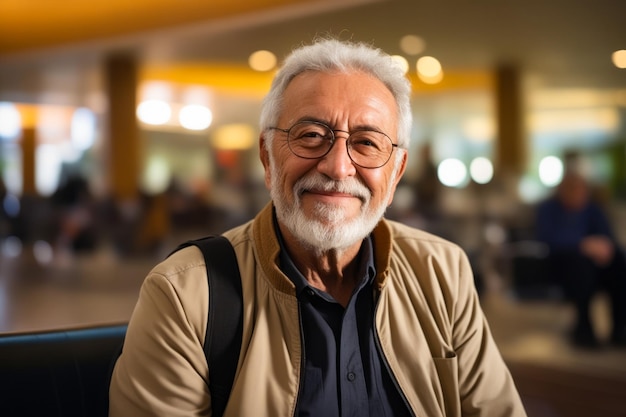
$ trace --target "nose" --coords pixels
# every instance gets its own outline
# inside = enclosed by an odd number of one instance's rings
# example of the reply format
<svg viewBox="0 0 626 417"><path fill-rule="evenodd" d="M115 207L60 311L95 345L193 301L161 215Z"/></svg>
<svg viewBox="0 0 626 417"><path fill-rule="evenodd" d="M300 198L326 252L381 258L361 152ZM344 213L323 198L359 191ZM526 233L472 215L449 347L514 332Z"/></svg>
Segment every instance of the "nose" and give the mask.
<svg viewBox="0 0 626 417"><path fill-rule="evenodd" d="M334 180L342 180L356 174L356 168L348 154L347 142L348 136L344 135L339 136L336 133L335 140L329 152L318 162L317 170Z"/></svg>

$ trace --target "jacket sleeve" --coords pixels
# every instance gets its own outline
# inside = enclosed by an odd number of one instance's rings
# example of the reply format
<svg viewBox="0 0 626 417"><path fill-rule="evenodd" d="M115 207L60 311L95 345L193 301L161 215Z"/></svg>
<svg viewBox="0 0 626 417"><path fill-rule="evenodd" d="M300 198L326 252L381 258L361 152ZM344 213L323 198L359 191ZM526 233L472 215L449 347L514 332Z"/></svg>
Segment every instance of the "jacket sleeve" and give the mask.
<svg viewBox="0 0 626 417"><path fill-rule="evenodd" d="M115 366L110 387L110 417L130 416L134 417L153 416L210 416L210 400L206 381L208 370L202 347L206 320L201 318L206 312L208 301L198 294L207 293L206 274L197 277L204 264L172 275L153 270L143 283L138 300L130 321L122 353Z"/></svg>
<svg viewBox="0 0 626 417"><path fill-rule="evenodd" d="M464 254L460 259L458 289L457 297L453 313L453 342L458 364L458 377L462 416L503 417L525 417L526 413L509 371L494 341L489 327L483 313L474 285L473 275L467 258Z"/></svg>

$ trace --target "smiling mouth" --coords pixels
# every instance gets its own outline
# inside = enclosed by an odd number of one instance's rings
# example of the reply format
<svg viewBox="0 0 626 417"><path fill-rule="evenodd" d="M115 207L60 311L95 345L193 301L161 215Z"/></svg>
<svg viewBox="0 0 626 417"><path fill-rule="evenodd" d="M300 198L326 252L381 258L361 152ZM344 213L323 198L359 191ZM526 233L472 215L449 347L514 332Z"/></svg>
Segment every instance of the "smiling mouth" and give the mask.
<svg viewBox="0 0 626 417"><path fill-rule="evenodd" d="M320 190L306 190L303 192L322 195L326 196L337 197L346 197L355 198L357 197L352 194L343 192L330 191Z"/></svg>
<svg viewBox="0 0 626 417"><path fill-rule="evenodd" d="M338 191L323 190L317 189L303 189L300 193L300 197L306 194L316 195L322 197L322 198L326 197L333 198L354 198L358 199L363 202L365 202L366 198L360 195Z"/></svg>

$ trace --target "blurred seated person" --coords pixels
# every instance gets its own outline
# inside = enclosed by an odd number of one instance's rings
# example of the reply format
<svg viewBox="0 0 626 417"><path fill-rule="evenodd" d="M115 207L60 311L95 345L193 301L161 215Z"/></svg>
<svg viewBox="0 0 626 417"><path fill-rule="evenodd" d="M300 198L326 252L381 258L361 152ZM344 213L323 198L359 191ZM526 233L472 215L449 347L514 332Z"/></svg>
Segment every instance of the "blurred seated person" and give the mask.
<svg viewBox="0 0 626 417"><path fill-rule="evenodd" d="M56 243L59 249L70 253L89 252L95 250L97 243L97 235L95 213L95 203L90 191L88 183L85 179L79 176L72 175L62 184L51 197L52 203L56 209L58 220L56 235Z"/></svg>
<svg viewBox="0 0 626 417"><path fill-rule="evenodd" d="M626 265L623 252L616 241L608 218L599 205L593 201L588 183L583 176L574 171L567 171L557 189L555 195L539 205L537 213L537 231L539 240L546 243L550 250L549 259L551 272L562 287L566 296L575 306L577 315L572 334L572 342L576 345L584 347L598 347L598 341L590 319L590 306L592 298L599 289L606 289L611 299L613 324L611 342L626 347Z"/></svg>

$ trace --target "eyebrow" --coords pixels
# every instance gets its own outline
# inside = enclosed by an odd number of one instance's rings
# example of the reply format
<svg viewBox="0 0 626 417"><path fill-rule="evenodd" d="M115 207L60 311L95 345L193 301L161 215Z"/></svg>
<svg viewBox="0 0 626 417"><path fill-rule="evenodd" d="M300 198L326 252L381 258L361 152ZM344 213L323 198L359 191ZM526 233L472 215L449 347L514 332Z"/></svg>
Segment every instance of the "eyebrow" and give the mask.
<svg viewBox="0 0 626 417"><path fill-rule="evenodd" d="M298 119L297 119L295 123L307 121L320 123L325 125L329 127L334 131L339 131L346 132L341 129L337 129L327 120L321 119L317 117L309 116L304 116ZM385 134L383 130L375 126L367 124L358 125L353 127L349 132L350 133L357 131L363 131L365 130L374 131Z"/></svg>

